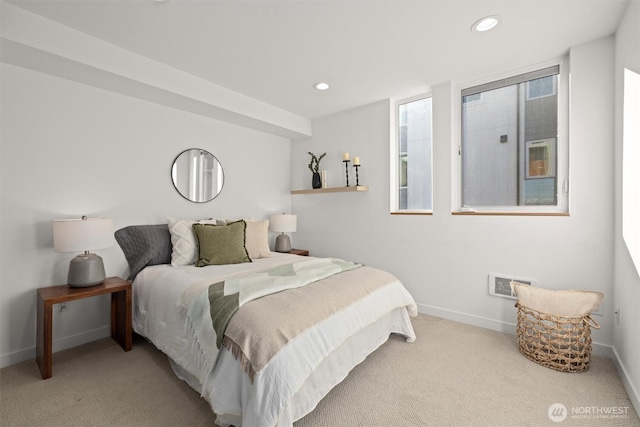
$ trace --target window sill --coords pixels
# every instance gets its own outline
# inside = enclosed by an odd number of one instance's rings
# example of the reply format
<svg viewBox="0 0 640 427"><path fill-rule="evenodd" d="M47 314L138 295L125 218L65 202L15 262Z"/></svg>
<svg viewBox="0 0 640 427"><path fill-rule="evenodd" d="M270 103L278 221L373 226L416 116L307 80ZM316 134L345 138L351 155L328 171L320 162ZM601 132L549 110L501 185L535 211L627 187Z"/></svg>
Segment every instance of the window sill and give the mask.
<svg viewBox="0 0 640 427"><path fill-rule="evenodd" d="M433 211L394 211L389 213L392 215L426 215L428 216L433 215Z"/></svg>
<svg viewBox="0 0 640 427"><path fill-rule="evenodd" d="M474 211L476 212L468 211L454 211L451 215L468 216L554 216L567 217L571 215L567 212L528 212L514 211L510 212L504 211Z"/></svg>

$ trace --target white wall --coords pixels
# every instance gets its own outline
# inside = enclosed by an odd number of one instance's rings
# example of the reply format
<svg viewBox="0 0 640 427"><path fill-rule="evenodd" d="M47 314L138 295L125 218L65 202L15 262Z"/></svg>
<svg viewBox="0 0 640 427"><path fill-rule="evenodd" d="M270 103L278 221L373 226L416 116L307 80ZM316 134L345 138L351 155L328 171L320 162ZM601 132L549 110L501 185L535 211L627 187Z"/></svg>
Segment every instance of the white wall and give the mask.
<svg viewBox="0 0 640 427"><path fill-rule="evenodd" d="M344 166L341 162L341 152L348 152L361 158L361 183L370 186L368 193L338 193L292 196L293 213L298 214L298 230L292 237L294 246L309 249L313 255L345 257L389 270L403 281L424 312L499 330L513 330L516 313L513 300L489 296L487 278L490 273L508 274L538 280L540 286L552 289L582 288L599 290L605 292L604 316L597 318L603 329L593 331L594 341L606 346L598 349L610 352L609 346L613 344L612 302L613 230L613 68L613 37L571 49L572 91L571 128L571 215L567 217L513 216L451 216L451 191L455 175L452 156L456 152L453 129L459 125L451 119L458 100L452 101L454 83L444 83L433 88L434 134L434 211L432 216L389 215L390 102L384 101L315 121L313 125L313 137L293 142L292 147L292 183L295 188L310 188L307 151L328 153L320 168L328 170L330 186L344 186Z"/></svg>
<svg viewBox="0 0 640 427"><path fill-rule="evenodd" d="M116 229L129 225L163 223L167 216L194 218L252 216L260 219L272 213L290 211L290 140L233 125L11 65L1 64L2 103L0 261L0 366L35 358L36 306L36 288L66 283L67 265L74 254L53 253L51 220L85 215L112 217ZM171 182L170 169L173 160L182 150L194 147L203 148L214 154L221 162L225 175L225 184L221 194L211 202L200 204L188 202L177 193ZM108 296L71 302L69 313L54 313L54 351L110 334ZM122 252L115 242L113 248L95 251L104 258L107 275L127 276L128 268Z"/></svg>
<svg viewBox="0 0 640 427"><path fill-rule="evenodd" d="M614 305L620 308L619 322L615 328L615 349L621 368L627 373L624 377L627 390L633 401L636 409L640 408L640 334L637 330L640 326L640 276L633 263L622 237L622 167L623 85L623 75L625 67L640 74L640 2L635 0L630 2L616 36L616 57L615 68L616 96L615 181L615 205L616 209L615 222ZM637 145L640 141L634 141Z"/></svg>

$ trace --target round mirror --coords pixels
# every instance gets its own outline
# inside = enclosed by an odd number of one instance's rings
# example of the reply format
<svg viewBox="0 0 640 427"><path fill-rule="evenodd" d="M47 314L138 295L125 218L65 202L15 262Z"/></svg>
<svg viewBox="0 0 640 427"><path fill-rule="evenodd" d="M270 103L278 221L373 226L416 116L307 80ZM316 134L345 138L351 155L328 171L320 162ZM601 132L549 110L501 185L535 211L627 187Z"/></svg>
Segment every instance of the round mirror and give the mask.
<svg viewBox="0 0 640 427"><path fill-rule="evenodd" d="M193 148L181 152L174 160L171 171L171 175L174 186L179 193L185 198L193 202L202 203L213 200L221 191L224 183L224 175L222 167L218 160L212 154L205 150Z"/></svg>

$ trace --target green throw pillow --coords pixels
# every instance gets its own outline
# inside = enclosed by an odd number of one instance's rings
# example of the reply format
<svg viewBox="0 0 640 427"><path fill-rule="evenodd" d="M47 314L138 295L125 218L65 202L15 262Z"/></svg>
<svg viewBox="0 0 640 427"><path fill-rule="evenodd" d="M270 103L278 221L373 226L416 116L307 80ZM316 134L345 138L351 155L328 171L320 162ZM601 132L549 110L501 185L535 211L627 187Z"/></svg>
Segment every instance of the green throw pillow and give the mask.
<svg viewBox="0 0 640 427"><path fill-rule="evenodd" d="M224 225L202 224L196 223L193 224L193 229L197 238L199 247L199 254L195 266L200 267L210 265L232 264L248 262L252 262L245 247L245 236L246 224L244 220L241 220Z"/></svg>

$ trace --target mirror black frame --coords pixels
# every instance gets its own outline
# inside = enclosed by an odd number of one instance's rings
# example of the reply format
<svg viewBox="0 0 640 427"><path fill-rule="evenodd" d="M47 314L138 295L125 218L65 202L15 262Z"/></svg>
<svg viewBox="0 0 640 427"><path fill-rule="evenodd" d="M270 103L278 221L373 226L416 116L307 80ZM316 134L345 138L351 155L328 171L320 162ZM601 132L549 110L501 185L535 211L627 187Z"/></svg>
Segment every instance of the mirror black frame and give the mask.
<svg viewBox="0 0 640 427"><path fill-rule="evenodd" d="M189 201L196 203L207 203L214 199L222 192L224 185L224 170L219 160L211 153L205 149L195 148L189 148L181 152L175 157L170 170L170 174L173 185L177 192L184 198ZM210 194L203 195L202 198L191 197L187 191L180 188L176 169L181 156L185 156L195 151L199 151L201 156L210 157L212 161L212 165L216 165L219 170L219 174L222 182L217 186L215 182L211 182L211 187ZM201 171L196 172L200 177L201 180L205 180L204 184L200 185L207 185L207 178L213 179L200 170Z"/></svg>

